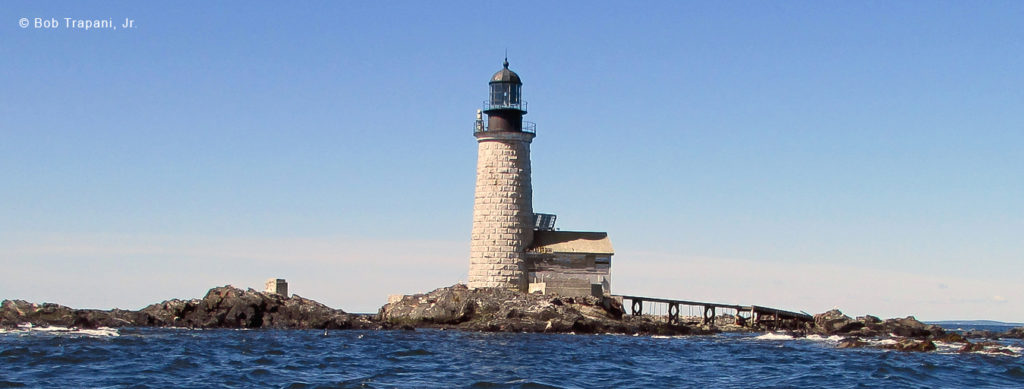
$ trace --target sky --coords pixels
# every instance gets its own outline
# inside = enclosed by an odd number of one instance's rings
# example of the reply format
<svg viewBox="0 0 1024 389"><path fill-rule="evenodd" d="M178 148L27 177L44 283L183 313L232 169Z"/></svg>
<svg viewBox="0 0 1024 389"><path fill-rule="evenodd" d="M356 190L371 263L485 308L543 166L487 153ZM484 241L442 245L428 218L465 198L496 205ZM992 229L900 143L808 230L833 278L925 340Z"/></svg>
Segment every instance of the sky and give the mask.
<svg viewBox="0 0 1024 389"><path fill-rule="evenodd" d="M421 293L467 280L476 155L471 123L504 56L524 80L523 93L538 134L532 145L534 211L557 214L561 230L607 231L614 245L612 293L775 307L816 313L837 307L849 315L1024 321L1024 5L1020 2L559 2L205 2L11 1L0 6L0 297L78 307L136 309L171 298L200 298L212 287L228 284L259 289L268 277L286 278L291 292L352 312L376 312L390 294ZM68 29L63 18L132 21L132 28ZM57 28L36 27L36 19L57 21Z"/></svg>

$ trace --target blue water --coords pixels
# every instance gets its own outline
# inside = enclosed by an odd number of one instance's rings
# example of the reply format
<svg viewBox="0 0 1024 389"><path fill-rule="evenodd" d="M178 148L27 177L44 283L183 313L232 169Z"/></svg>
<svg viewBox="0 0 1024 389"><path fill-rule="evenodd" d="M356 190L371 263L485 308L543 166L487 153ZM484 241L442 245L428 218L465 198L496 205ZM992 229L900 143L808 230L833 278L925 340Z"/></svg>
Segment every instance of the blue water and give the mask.
<svg viewBox="0 0 1024 389"><path fill-rule="evenodd" d="M990 331L996 333L1001 333L1009 330L1015 327L1014 326L996 325L956 325L942 326L947 332L951 332L962 333L966 331Z"/></svg>
<svg viewBox="0 0 1024 389"><path fill-rule="evenodd" d="M120 329L119 336L95 336L25 332L0 334L0 387L267 387L297 388L416 387L542 388L551 387L797 387L1024 387L1024 357L1000 355L939 353L907 353L869 349L835 349L835 342L804 340L762 340L751 334L658 338L638 336L480 333L432 330L402 331L335 331L263 330Z"/></svg>

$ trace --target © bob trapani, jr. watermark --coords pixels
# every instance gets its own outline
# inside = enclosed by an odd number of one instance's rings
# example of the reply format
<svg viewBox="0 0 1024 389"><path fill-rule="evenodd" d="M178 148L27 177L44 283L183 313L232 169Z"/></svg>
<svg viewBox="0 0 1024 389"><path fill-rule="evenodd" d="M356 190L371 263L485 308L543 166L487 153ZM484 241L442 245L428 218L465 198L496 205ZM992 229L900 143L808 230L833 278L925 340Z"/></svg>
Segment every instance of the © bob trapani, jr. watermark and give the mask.
<svg viewBox="0 0 1024 389"><path fill-rule="evenodd" d="M104 30L135 29L137 25L135 20L131 18L125 18L123 22L120 21L116 22L112 18L100 19L85 19L69 17L54 18L54 17L23 17L18 20L19 26L24 29L33 28L31 29L50 30L60 29L88 31L93 30Z"/></svg>

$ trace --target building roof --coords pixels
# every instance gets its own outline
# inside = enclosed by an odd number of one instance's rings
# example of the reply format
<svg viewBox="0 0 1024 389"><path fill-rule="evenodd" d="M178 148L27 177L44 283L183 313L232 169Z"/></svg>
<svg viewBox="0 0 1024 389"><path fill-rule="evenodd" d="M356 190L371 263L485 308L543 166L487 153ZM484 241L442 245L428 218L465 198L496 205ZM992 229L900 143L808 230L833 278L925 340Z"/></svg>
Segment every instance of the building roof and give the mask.
<svg viewBox="0 0 1024 389"><path fill-rule="evenodd" d="M553 231L534 231L534 238L529 250L544 252L559 253L576 253L599 254L606 254L610 255L614 254L611 242L606 232Z"/></svg>
<svg viewBox="0 0 1024 389"><path fill-rule="evenodd" d="M520 77L513 71L508 68L509 64L506 58L503 64L503 69L500 70L493 75L489 83L503 83L522 84Z"/></svg>

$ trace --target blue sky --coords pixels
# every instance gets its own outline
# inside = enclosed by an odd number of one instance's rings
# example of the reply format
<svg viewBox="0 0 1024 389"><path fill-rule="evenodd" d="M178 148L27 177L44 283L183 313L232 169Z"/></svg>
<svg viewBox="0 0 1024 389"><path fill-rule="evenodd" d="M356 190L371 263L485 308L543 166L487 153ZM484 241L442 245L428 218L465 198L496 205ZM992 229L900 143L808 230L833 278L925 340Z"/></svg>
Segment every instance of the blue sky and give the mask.
<svg viewBox="0 0 1024 389"><path fill-rule="evenodd" d="M470 123L507 48L511 68L521 74L538 136L533 145L534 210L558 214L561 229L609 231L615 247L612 292L760 305L819 312L836 306L852 314L1024 321L1024 115L1024 5L1018 2L765 2L699 3L470 2L433 4L415 2L193 3L89 2L5 2L0 8L0 268L5 269L0 297L100 308L135 308L170 298L200 297L212 285L258 287L266 277L287 277L294 292L349 311L373 312L393 293L420 292L466 280L476 149ZM136 29L90 30L20 28L19 18L135 19Z"/></svg>

